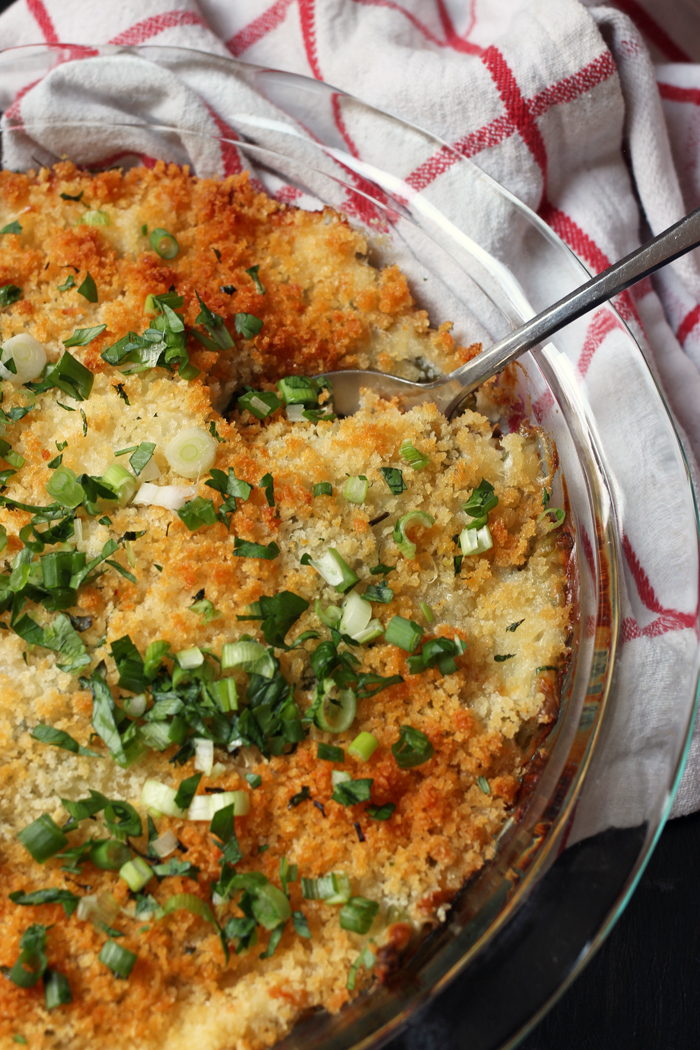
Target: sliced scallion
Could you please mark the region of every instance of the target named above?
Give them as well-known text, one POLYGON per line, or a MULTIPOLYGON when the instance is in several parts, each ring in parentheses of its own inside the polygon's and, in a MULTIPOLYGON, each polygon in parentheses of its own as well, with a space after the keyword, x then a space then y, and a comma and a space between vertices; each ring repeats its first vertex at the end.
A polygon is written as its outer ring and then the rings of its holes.
POLYGON ((434 517, 427 513, 422 511, 413 510, 399 518, 395 526, 392 534, 394 541, 397 545, 401 553, 409 560, 414 559, 416 552, 416 544, 409 539, 406 534, 407 527, 414 524, 419 524, 425 527, 431 527, 435 522, 434 517))
POLYGON ((395 645, 407 652, 414 653, 420 643, 423 633, 422 627, 415 622, 399 616, 394 616, 387 627, 385 634, 385 641, 395 645))
POLYGON ((99 961, 109 968, 115 976, 124 979, 128 978, 138 958, 137 954, 125 948, 112 939, 108 939, 103 946, 98 957, 99 961))
POLYGON ((344 489, 344 495, 346 500, 351 503, 359 505, 365 501, 369 486, 368 479, 363 475, 358 476, 353 476, 349 477, 344 489))
POLYGON ((183 477, 193 479, 211 468, 216 458, 217 443, 207 431, 200 428, 190 427, 182 431, 165 446, 164 453, 173 471, 183 477))
POLYGON ((53 499, 64 507, 72 509, 80 505, 86 498, 85 488, 77 481, 77 476, 70 468, 63 466, 58 466, 46 484, 46 490, 53 499))
POLYGON ((304 899, 313 900, 322 900, 329 904, 344 904, 351 898, 351 887, 350 880, 345 872, 332 872, 318 878, 306 878, 302 877, 301 882, 302 895, 304 899))
POLYGON ((265 646, 258 642, 250 640, 242 640, 232 643, 225 643, 221 652, 221 671, 239 669, 251 673, 255 673, 267 678, 273 678, 276 672, 276 668, 273 660, 265 646))
POLYGON ((45 973, 44 978, 45 1004, 47 1010, 49 1011, 61 1005, 66 1005, 72 1001, 72 994, 69 982, 66 976, 62 973, 56 970, 48 968, 45 973))
POLYGON ((560 508, 548 508, 541 512, 537 519, 538 524, 544 519, 553 514, 554 519, 545 523, 545 531, 550 532, 559 528, 564 522, 566 515, 564 510, 560 508))
POLYGON ((225 713, 238 710, 238 701, 236 684, 234 678, 222 678, 213 684, 212 689, 214 693, 218 704, 221 710, 225 713))
POLYGON ((91 862, 101 870, 119 870, 130 860, 131 856, 128 846, 116 839, 105 839, 92 843, 88 855, 91 862))
POLYGON ((425 618, 428 623, 432 623, 435 617, 431 608, 426 601, 422 601, 420 604, 420 608, 425 618))
POLYGON ((77 221, 76 225, 101 226, 111 225, 110 215, 105 211, 97 209, 93 209, 84 212, 77 221))
POLYGON ((37 378, 44 369, 47 359, 45 348, 41 343, 28 333, 20 333, 7 340, 2 347, 2 362, 3 366, 11 359, 14 363, 15 368, 14 372, 4 367, 0 371, 0 375, 14 384, 24 384, 37 378))
POLYGON ((54 821, 50 815, 45 813, 19 831, 17 836, 36 862, 43 863, 65 848, 68 844, 68 839, 54 821))
POLYGON ((316 498, 323 495, 333 496, 333 489, 331 483, 326 482, 315 483, 313 490, 313 497, 316 498))
POLYGON ((421 452, 414 447, 411 441, 407 439, 402 442, 399 451, 400 456, 416 471, 422 470, 429 464, 430 460, 429 456, 421 452))
POLYGON ((360 896, 354 896, 342 908, 339 915, 339 920, 341 928, 360 934, 367 934, 379 910, 378 903, 360 896))
POLYGON ((364 762, 368 761, 371 756, 379 745, 379 742, 375 736, 369 732, 363 731, 348 746, 348 753, 360 759, 364 762))
POLYGON ((459 534, 459 542, 463 555, 467 556, 483 554, 493 547, 493 541, 488 524, 474 530, 468 526, 459 534))
POLYGON ((338 629, 343 633, 354 639, 366 629, 372 617, 372 607, 369 601, 366 601, 355 592, 351 592, 347 597, 343 605, 342 612, 338 629))
POLYGON ((336 606, 329 606, 324 610, 320 600, 316 598, 314 607, 315 613, 324 625, 330 628, 337 628, 341 620, 342 612, 340 608, 336 606))
POLYGON ((326 694, 315 715, 317 724, 325 731, 335 733, 343 732, 351 726, 356 716, 357 705, 354 692, 350 689, 344 689, 338 690, 337 696, 331 697, 331 692, 335 692, 335 684, 331 678, 323 683, 326 694))
POLYGON ((340 593, 344 593, 359 582, 359 577, 354 573, 335 548, 331 547, 318 558, 314 559, 308 558, 308 562, 328 584, 332 586, 340 593))
POLYGON ((186 812, 175 804, 177 789, 168 786, 154 779, 147 779, 143 785, 141 798, 144 806, 156 816, 165 815, 175 817, 184 817, 186 812))
POLYGON ((236 400, 240 409, 246 409, 258 419, 263 420, 267 418, 281 407, 283 402, 273 391, 249 391, 236 400))
POLYGON ((108 466, 101 478, 103 484, 114 492, 119 506, 125 506, 131 501, 137 490, 138 484, 133 475, 121 464, 114 463, 108 466))
POLYGON ((175 237, 168 231, 163 228, 156 228, 149 234, 149 239, 152 249, 161 257, 169 260, 176 257, 179 251, 179 246, 175 237))
POLYGON ((122 878, 133 892, 139 892, 150 880, 153 876, 153 872, 151 866, 141 857, 137 856, 122 866, 119 871, 119 877, 122 878))

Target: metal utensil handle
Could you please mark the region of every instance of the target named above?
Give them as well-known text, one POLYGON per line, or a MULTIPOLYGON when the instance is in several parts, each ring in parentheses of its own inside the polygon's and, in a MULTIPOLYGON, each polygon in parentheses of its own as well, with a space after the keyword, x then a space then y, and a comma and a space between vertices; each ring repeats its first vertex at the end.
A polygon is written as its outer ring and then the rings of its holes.
POLYGON ((449 379, 458 381, 463 387, 463 392, 449 407, 447 414, 451 416, 462 399, 481 383, 498 372, 520 355, 548 338, 567 324, 602 304, 666 264, 680 257, 700 244, 700 207, 662 233, 602 272, 495 344, 468 363, 450 374, 449 379))

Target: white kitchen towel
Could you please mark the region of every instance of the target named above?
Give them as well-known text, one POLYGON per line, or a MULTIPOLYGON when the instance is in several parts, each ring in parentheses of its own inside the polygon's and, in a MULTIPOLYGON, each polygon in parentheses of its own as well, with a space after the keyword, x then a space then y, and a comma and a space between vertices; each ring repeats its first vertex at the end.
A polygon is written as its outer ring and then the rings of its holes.
MULTIPOLYGON (((566 0, 197 0, 18 0, 0 18, 0 43, 5 47, 40 42, 178 45, 242 59, 323 79, 379 107, 433 131, 488 172, 543 217, 594 273, 700 204, 700 38, 700 10, 694 0, 621 0, 600 4, 566 0)), ((618 308, 637 336, 679 425, 696 483, 700 443, 700 273, 696 252, 620 297, 618 308)), ((641 535, 624 551, 640 614, 625 610, 624 637, 640 666, 650 659, 644 644, 665 634, 671 648, 693 629, 695 610, 667 609, 655 587, 653 560, 641 535)), ((164 111, 176 103, 192 129, 220 130, 218 84, 212 81, 195 85, 197 96, 169 79, 162 92, 164 111)), ((674 809, 676 815, 700 808, 700 735, 696 735, 690 760, 674 809)), ((56 98, 42 93, 42 84, 22 84, 8 111, 13 118, 28 119, 56 98)), ((431 157, 411 171, 412 184, 417 190, 444 176, 439 157, 431 157)), ((339 128, 349 150, 361 158, 361 142, 340 121, 339 128)), ((615 336, 615 332, 592 333, 591 356, 615 336)), ((66 116, 82 117, 72 110, 69 80, 62 101, 66 116)), ((197 147, 183 134, 183 159, 197 147)), ((104 156, 104 143, 95 141, 96 156, 104 156)))

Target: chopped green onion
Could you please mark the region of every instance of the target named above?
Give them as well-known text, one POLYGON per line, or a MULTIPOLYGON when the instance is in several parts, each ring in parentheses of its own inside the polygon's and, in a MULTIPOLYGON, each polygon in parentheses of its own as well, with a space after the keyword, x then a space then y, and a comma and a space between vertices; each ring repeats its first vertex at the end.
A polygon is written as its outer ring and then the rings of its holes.
POLYGON ((306 406, 318 405, 319 400, 319 388, 317 383, 311 378, 300 376, 289 376, 278 381, 277 386, 286 405, 300 404, 306 406))
POLYGON ((265 646, 258 642, 250 640, 241 640, 236 642, 223 644, 221 655, 221 670, 239 669, 249 673, 255 673, 267 678, 275 677, 276 669, 273 660, 265 646))
POLYGON ((559 669, 553 665, 543 665, 536 668, 536 673, 538 674, 544 671, 553 671, 555 672, 559 669))
POLYGON ((212 525, 216 523, 218 519, 217 513, 212 499, 206 499, 202 497, 198 497, 187 502, 184 506, 177 510, 177 514, 190 531, 194 531, 204 525, 212 525))
POLYGON ((71 752, 88 757, 103 758, 99 753, 82 746, 71 736, 67 732, 39 723, 32 730, 31 734, 32 738, 38 740, 43 743, 53 745, 71 752))
POLYGON ((65 848, 68 844, 68 839, 54 821, 46 812, 19 831, 17 836, 36 862, 43 863, 65 848))
POLYGON ((432 610, 430 606, 424 600, 420 604, 420 608, 425 618, 428 623, 432 623, 434 620, 434 615, 432 610))
POLYGON ((337 698, 330 698, 330 692, 335 686, 333 679, 327 679, 324 683, 325 696, 315 713, 315 718, 319 727, 325 731, 335 733, 343 732, 351 726, 355 718, 357 707, 355 695, 351 689, 340 689, 337 698))
POLYGON ((319 599, 316 599, 314 607, 315 613, 324 625, 330 628, 338 628, 342 614, 341 609, 336 606, 329 606, 324 610, 319 599))
POLYGON ((147 779, 143 785, 141 798, 144 806, 156 816, 165 815, 175 817, 184 817, 186 812, 175 804, 177 790, 153 779, 147 779))
POLYGON ((125 979, 128 978, 132 970, 137 959, 137 954, 123 947, 113 940, 109 938, 103 946, 98 957, 99 961, 108 967, 116 977, 125 979))
POLYGON ((344 489, 344 496, 347 501, 354 504, 362 504, 366 498, 369 485, 368 479, 363 475, 355 477, 349 477, 344 489))
POLYGON ((119 870, 130 860, 131 856, 128 846, 116 839, 99 840, 91 845, 89 852, 89 859, 95 866, 102 870, 119 870))
POLYGON ((2 346, 2 365, 6 366, 10 359, 14 364, 14 371, 4 367, 0 370, 1 377, 15 384, 24 384, 37 378, 43 370, 47 360, 45 348, 41 343, 28 333, 20 333, 7 340, 2 346))
POLYGON ((363 599, 356 592, 351 592, 345 600, 338 629, 344 634, 354 639, 366 629, 372 617, 372 608, 370 602, 363 599))
POLYGON ((490 530, 488 525, 484 525, 477 529, 473 529, 468 526, 459 534, 459 543, 464 556, 483 554, 493 547, 493 541, 490 530))
POLYGON ((416 552, 416 544, 409 539, 406 534, 407 527, 412 524, 419 524, 425 527, 430 527, 435 523, 435 519, 431 515, 421 511, 413 510, 402 516, 397 522, 394 528, 392 536, 400 551, 408 560, 414 559, 416 552))
POLYGON ((387 627, 385 634, 385 641, 395 645, 407 652, 414 653, 420 643, 424 630, 415 622, 399 616, 394 616, 387 627))
POLYGON ((394 595, 392 589, 383 581, 377 585, 369 585, 366 589, 362 597, 367 601, 388 604, 392 601, 394 595))
POLYGON ((369 623, 366 629, 358 633, 354 636, 354 640, 359 644, 364 645, 382 635, 384 629, 380 621, 376 619, 372 619, 369 623))
POLYGON ((280 549, 277 544, 273 541, 266 545, 244 540, 235 535, 233 554, 236 556, 250 558, 258 558, 268 560, 273 560, 280 554, 280 549))
POLYGON ((245 778, 251 787, 255 790, 260 787, 262 783, 262 779, 260 775, 251 773, 245 773, 245 778))
POLYGON ((314 485, 313 492, 313 497, 316 498, 323 495, 333 496, 333 489, 331 483, 327 482, 321 482, 314 485))
POLYGON ((380 472, 393 495, 399 495, 407 489, 401 469, 388 467, 381 467, 380 472))
POLYGON ((147 703, 145 694, 143 693, 130 697, 123 697, 121 701, 124 710, 130 718, 137 719, 141 717, 145 712, 147 703))
POLYGON ((339 920, 341 928, 360 934, 367 934, 379 910, 378 903, 360 896, 351 898, 342 908, 339 914, 339 920))
POLYGON ((127 884, 132 892, 139 892, 150 880, 153 876, 153 871, 150 865, 141 857, 137 856, 132 860, 130 860, 120 868, 119 875, 127 884))
POLYGON ((258 275, 259 264, 257 264, 244 271, 253 279, 257 291, 261 294, 265 294, 266 290, 263 286, 258 275))
POLYGON ((480 789, 484 794, 489 795, 491 794, 491 790, 490 785, 487 779, 483 776, 479 776, 477 779, 477 784, 480 789))
POLYGON ((140 475, 143 470, 152 458, 156 447, 155 443, 146 441, 142 441, 132 452, 129 462, 136 476, 140 475))
POLYGON ((156 228, 149 234, 149 240, 152 248, 160 257, 169 260, 175 258, 179 251, 179 246, 175 237, 165 229, 161 228, 156 228))
POLYGON ((399 767, 403 769, 413 768, 428 761, 434 755, 434 748, 427 736, 421 731, 407 725, 401 725, 399 731, 399 739, 391 748, 393 754, 399 767))
POLYGON ((331 780, 333 787, 334 787, 342 783, 351 782, 352 779, 351 774, 345 771, 333 770, 331 774, 331 780))
POLYGON ((216 458, 217 443, 205 429, 190 427, 182 431, 167 444, 164 451, 167 460, 174 472, 184 477, 193 479, 211 468, 216 458))
POLYGON ((118 503, 122 507, 127 505, 135 495, 138 485, 133 475, 122 465, 112 463, 105 471, 101 479, 103 484, 114 492, 118 503))
POLYGON ((349 972, 346 986, 349 991, 353 991, 355 987, 357 972, 360 967, 363 967, 369 971, 375 966, 376 958, 369 946, 365 946, 351 967, 349 972))
POLYGON ((51 1010, 61 1005, 69 1004, 72 1000, 72 994, 69 982, 66 976, 57 970, 47 969, 44 975, 45 1005, 47 1010, 51 1010))
POLYGON ((399 451, 400 456, 416 471, 424 469, 430 462, 430 457, 416 449, 410 440, 404 440, 401 445, 399 451))
POLYGON ((26 893, 19 891, 15 891, 9 894, 9 899, 21 906, 36 906, 59 903, 63 906, 65 914, 68 918, 77 908, 81 898, 69 890, 57 888, 50 888, 26 893))
POLYGON ((282 406, 283 402, 273 391, 249 391, 236 400, 240 409, 246 409, 258 419, 263 420, 270 416, 282 406))
POLYGON ((175 654, 174 658, 182 669, 186 670, 192 670, 202 666, 204 662, 204 655, 199 647, 193 647, 180 651, 175 654))
POLYGON ((545 531, 550 532, 555 530, 563 524, 566 516, 565 511, 559 508, 548 508, 541 512, 537 519, 537 524, 549 515, 554 515, 554 521, 548 522, 545 527, 545 531))
POLYGON ((88 210, 81 215, 76 224, 78 225, 101 226, 111 225, 110 217, 108 213, 102 210, 88 210))
POLYGON ((222 678, 213 684, 212 689, 214 693, 218 704, 222 712, 226 713, 238 710, 238 701, 236 684, 234 678, 222 678))
POLYGON ((77 290, 79 294, 83 296, 87 300, 92 303, 98 303, 98 295, 96 285, 94 280, 90 273, 88 272, 84 280, 77 290))
POLYGON ((317 559, 308 558, 306 562, 302 559, 302 563, 311 565, 328 584, 332 586, 340 593, 344 593, 359 582, 359 578, 350 568, 335 548, 331 547, 317 559))
POLYGON ((316 878, 301 878, 302 898, 309 900, 322 900, 329 904, 344 904, 351 898, 351 889, 350 880, 345 872, 335 872, 316 878))
POLYGON ((319 760, 338 762, 345 762, 345 753, 343 748, 319 742, 317 746, 317 756, 319 760))
POLYGON ((370 800, 371 787, 373 783, 373 778, 362 778, 344 782, 340 782, 335 785, 331 798, 335 801, 344 806, 351 806, 361 802, 370 800))
POLYGON ((204 738, 194 738, 195 755, 194 766, 195 770, 209 776, 212 772, 214 761, 214 741, 204 738))
POLYGON ((61 466, 56 469, 46 485, 46 489, 50 496, 64 507, 72 509, 80 505, 86 498, 85 488, 77 480, 77 475, 69 468, 61 466))
POLYGON ((379 745, 379 742, 375 736, 369 732, 363 731, 348 746, 348 753, 360 758, 364 762, 368 761, 371 756, 379 745))
POLYGON ((500 663, 505 662, 510 659, 514 658, 515 654, 498 654, 494 656, 494 661, 500 663))

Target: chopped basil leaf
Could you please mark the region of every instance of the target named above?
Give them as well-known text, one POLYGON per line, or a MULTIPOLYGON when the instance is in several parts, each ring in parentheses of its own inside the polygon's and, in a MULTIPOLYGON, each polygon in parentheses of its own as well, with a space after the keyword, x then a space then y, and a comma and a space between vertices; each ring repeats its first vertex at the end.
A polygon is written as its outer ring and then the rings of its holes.
POLYGON ((340 747, 319 742, 317 746, 317 758, 321 760, 344 763, 345 761, 345 753, 344 749, 340 747))
POLYGON ((384 582, 377 585, 369 585, 362 596, 366 601, 377 602, 387 604, 391 602, 393 598, 393 590, 384 582))
POLYGON ((61 453, 46 464, 49 469, 56 469, 61 466, 63 457, 61 453))
POLYGON ((183 810, 189 809, 202 776, 202 773, 198 773, 182 781, 179 787, 174 800, 174 805, 183 810))
POLYGON ((280 554, 280 548, 273 540, 268 546, 243 540, 236 536, 234 539, 234 555, 242 557, 259 558, 268 560, 272 560, 280 554))
POLYGON ((499 663, 504 662, 510 659, 514 658, 515 654, 499 654, 494 656, 494 660, 499 663))
POLYGON ((299 792, 298 792, 291 797, 288 803, 288 809, 295 808, 303 802, 311 799, 310 788, 306 785, 304 785, 299 792))
POLYGON ((88 271, 84 280, 77 290, 79 294, 83 296, 87 300, 92 303, 98 303, 98 295, 95 281, 88 271))
POLYGON ((66 279, 63 283, 58 285, 57 287, 59 291, 64 292, 74 287, 76 283, 73 275, 69 274, 66 279))
POLYGON ((100 665, 93 672, 90 679, 80 679, 81 687, 91 689, 93 699, 92 726, 99 737, 103 740, 114 760, 120 764, 127 765, 127 758, 116 721, 115 714, 116 710, 111 691, 103 675, 104 665, 100 665))
POLYGON ((264 596, 250 606, 247 615, 237 617, 238 620, 261 620, 261 627, 266 644, 279 648, 287 648, 284 640, 286 635, 293 625, 307 609, 309 604, 306 600, 292 592, 285 590, 272 597, 264 596))
POLYGON ((264 491, 268 505, 271 507, 275 507, 274 486, 274 480, 272 474, 268 472, 263 477, 260 482, 258 487, 262 488, 264 491))
POLYGON ((379 469, 392 494, 399 495, 407 489, 402 472, 399 468, 390 468, 383 467, 379 469))
POLYGON ((138 476, 153 456, 156 446, 154 442, 142 441, 130 457, 130 464, 135 475, 138 476))
POLYGON ((213 248, 213 250, 218 262, 222 261, 221 260, 221 253, 217 248, 213 248))
POLYGON ((19 222, 15 220, 1 229, 0 230, 0 234, 6 234, 10 233, 14 234, 18 234, 22 232, 22 227, 19 222))
POLYGON ((535 669, 537 674, 544 671, 556 671, 559 669, 554 665, 543 665, 535 669))
POLYGON ((257 291, 261 294, 265 295, 266 290, 263 286, 258 275, 259 268, 259 264, 257 264, 244 271, 253 279, 257 291))
POLYGON ((524 618, 519 621, 511 623, 510 625, 506 627, 506 632, 515 632, 519 626, 523 623, 525 618, 524 618))
POLYGON ((219 434, 214 420, 211 420, 209 426, 209 432, 214 439, 219 443, 225 443, 225 438, 222 438, 219 434))
POLYGON ((123 384, 117 384, 116 389, 119 396, 129 407, 130 403, 128 396, 125 391, 123 384))
POLYGON ((64 346, 68 347, 77 346, 86 346, 91 342, 107 328, 106 324, 80 329, 76 329, 73 334, 67 340, 63 340, 64 346))
POLYGON ((102 758, 103 756, 96 752, 80 745, 72 736, 66 732, 44 724, 40 723, 33 728, 31 734, 32 738, 46 744, 50 744, 82 756, 91 757, 102 758))
POLYGON ((44 904, 61 904, 68 918, 76 910, 81 898, 69 890, 57 888, 49 888, 26 893, 20 890, 9 894, 9 899, 20 906, 36 906, 44 904))
MULTIPOLYGON (((13 304, 22 298, 22 289, 12 284, 8 284, 0 287, 0 307, 5 307, 13 304)), ((7 363, 5 365, 7 368, 7 363)))
POLYGON ((254 790, 260 787, 262 783, 262 779, 260 775, 251 773, 245 773, 245 778, 248 783, 254 790))
POLYGON ((399 729, 399 740, 390 748, 400 768, 405 769, 412 768, 428 761, 434 755, 434 748, 427 736, 421 731, 407 725, 402 725, 399 729))
POLYGON ((212 500, 201 497, 194 497, 196 498, 188 502, 176 513, 191 532, 204 525, 212 525, 216 523, 218 519, 217 512, 212 500))
POLYGON ((380 806, 372 803, 365 808, 365 811, 371 819, 381 821, 389 820, 396 808, 395 804, 390 802, 380 806))
POLYGON ((466 644, 460 638, 451 639, 443 637, 438 637, 426 642, 419 653, 409 656, 407 662, 408 668, 411 674, 418 674, 430 668, 437 667, 443 675, 455 673, 458 669, 454 658, 462 654, 466 648, 466 644))
POLYGON ((81 191, 79 194, 74 196, 63 192, 60 195, 61 199, 73 201, 77 202, 81 201, 84 191, 81 191))
POLYGON ((360 778, 360 779, 341 782, 335 785, 331 798, 335 801, 344 806, 350 806, 365 801, 369 801, 373 782, 373 778, 360 778))
POLYGON ((311 934, 307 920, 303 912, 300 910, 292 912, 292 918, 295 931, 300 936, 304 938, 311 939, 311 934))
POLYGON ((383 563, 380 563, 375 566, 370 568, 370 573, 373 575, 386 575, 390 572, 395 570, 396 567, 394 566, 387 565, 383 563))
POLYGON ((234 321, 236 330, 238 334, 242 335, 245 339, 249 340, 259 333, 263 325, 263 321, 251 314, 241 312, 236 314, 234 321))
POLYGON ((216 351, 229 349, 233 347, 234 343, 222 317, 210 309, 196 292, 197 297, 200 307, 200 311, 196 318, 194 323, 204 325, 208 334, 207 338, 194 330, 190 332, 209 349, 216 351))

